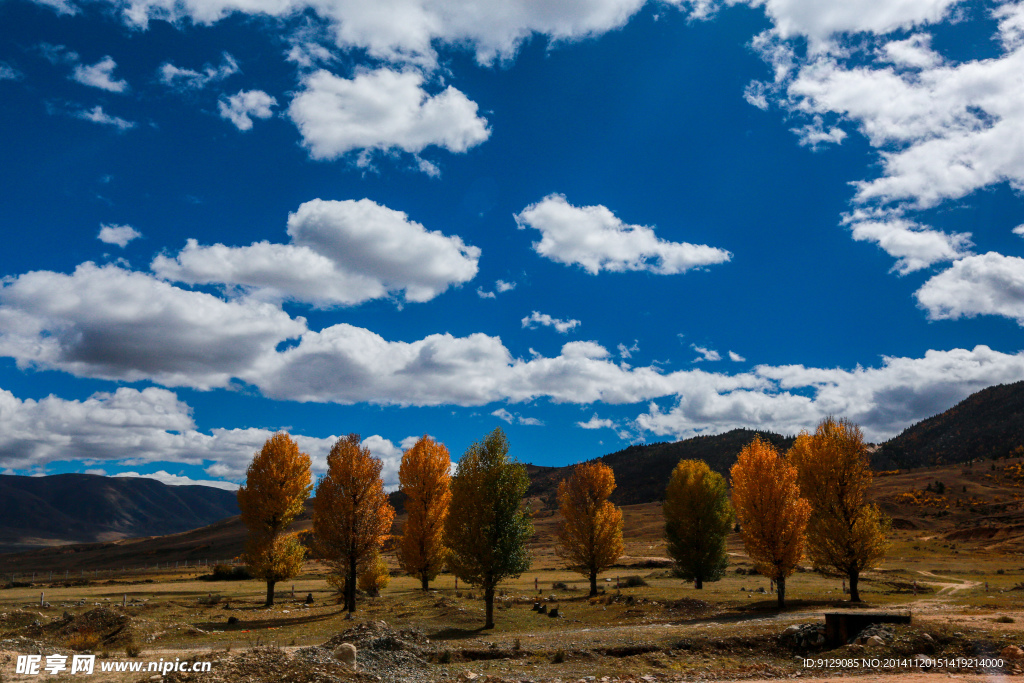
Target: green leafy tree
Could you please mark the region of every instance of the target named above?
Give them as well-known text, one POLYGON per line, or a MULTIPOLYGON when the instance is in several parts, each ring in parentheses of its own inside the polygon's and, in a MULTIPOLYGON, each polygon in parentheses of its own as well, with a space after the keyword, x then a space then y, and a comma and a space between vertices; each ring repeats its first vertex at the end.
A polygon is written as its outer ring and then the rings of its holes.
POLYGON ((507 438, 499 427, 489 434, 485 439, 470 446, 459 461, 455 475, 451 481, 452 496, 445 524, 445 538, 450 551, 448 562, 450 570, 466 583, 483 588, 485 600, 485 628, 494 628, 493 606, 495 590, 501 581, 519 576, 531 565, 526 543, 534 532, 529 512, 523 504, 523 497, 529 485, 525 466, 509 458, 507 438))
POLYGON ((725 479, 719 474, 711 471, 706 462, 697 460, 683 460, 673 469, 662 510, 664 517, 668 552, 675 562, 677 573, 688 581, 693 581, 697 589, 703 588, 703 581, 718 581, 723 575, 728 563, 726 540, 734 519, 725 479))

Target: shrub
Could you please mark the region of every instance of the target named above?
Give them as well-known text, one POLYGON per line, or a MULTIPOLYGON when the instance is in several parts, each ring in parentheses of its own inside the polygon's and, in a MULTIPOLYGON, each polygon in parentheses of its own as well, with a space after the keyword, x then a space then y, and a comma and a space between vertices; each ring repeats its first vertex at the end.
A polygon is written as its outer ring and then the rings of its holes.
POLYGON ((101 643, 101 639, 99 635, 93 631, 89 630, 84 630, 73 633, 67 640, 67 646, 71 649, 77 651, 85 651, 94 649, 101 643))
POLYGON ((200 577, 206 580, 218 581, 225 580, 230 580, 234 581, 251 579, 252 577, 247 567, 243 566, 234 566, 223 564, 214 565, 213 574, 200 577))
POLYGON ((215 595, 210 593, 208 596, 198 598, 198 604, 204 606, 213 606, 219 604, 223 598, 219 594, 215 595))
POLYGON ((132 658, 136 658, 141 654, 142 650, 141 645, 135 642, 133 638, 132 640, 127 641, 125 645, 125 653, 128 657, 132 658))
POLYGON ((552 590, 568 590, 568 587, 566 583, 561 581, 557 581, 552 583, 552 590))
POLYGON ((644 587, 649 585, 644 579, 644 578, 638 575, 631 575, 624 578, 621 585, 628 588, 637 587, 644 587))
POLYGON ((452 659, 452 655, 451 651, 446 649, 442 652, 438 658, 438 662, 441 664, 447 664, 451 663, 452 659))
POLYGON ((1006 615, 1002 615, 993 620, 997 623, 1015 623, 1015 620, 1013 618, 1006 615))
POLYGON ((552 663, 557 664, 564 663, 566 660, 566 652, 562 649, 558 649, 554 654, 552 659, 552 663))

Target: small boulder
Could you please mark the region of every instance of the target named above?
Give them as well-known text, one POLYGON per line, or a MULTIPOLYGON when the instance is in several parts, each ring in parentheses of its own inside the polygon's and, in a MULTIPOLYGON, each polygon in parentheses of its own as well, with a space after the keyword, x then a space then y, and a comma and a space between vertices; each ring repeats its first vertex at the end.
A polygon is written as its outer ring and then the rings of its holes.
POLYGON ((357 649, 353 644, 347 643, 342 643, 333 650, 333 655, 336 659, 346 665, 352 670, 356 671, 356 663, 357 649))
POLYGON ((885 642, 882 638, 876 635, 872 635, 865 640, 864 646, 871 647, 884 646, 885 642))

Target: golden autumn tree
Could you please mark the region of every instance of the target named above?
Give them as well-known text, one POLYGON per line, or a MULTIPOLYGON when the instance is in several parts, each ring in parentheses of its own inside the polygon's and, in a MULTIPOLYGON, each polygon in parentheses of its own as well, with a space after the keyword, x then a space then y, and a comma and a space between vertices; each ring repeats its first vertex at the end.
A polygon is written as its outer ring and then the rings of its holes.
POLYGON ((662 509, 665 520, 665 530, 668 552, 675 562, 676 570, 682 578, 694 582, 695 588, 702 589, 704 581, 718 581, 723 575, 728 563, 726 539, 731 528, 734 516, 729 500, 725 478, 711 470, 707 463, 701 460, 681 460, 671 474, 662 509))
POLYGON ((556 553, 566 564, 567 568, 587 576, 590 582, 590 596, 597 596, 597 576, 599 572, 613 565, 623 552, 622 528, 623 524, 622 511, 608 500, 616 485, 613 470, 601 462, 590 462, 576 465, 568 478, 562 480, 557 487, 557 497, 561 519, 557 529, 556 553))
POLYGON ((327 472, 317 485, 313 508, 313 528, 316 546, 320 556, 329 564, 338 581, 344 576, 345 607, 350 613, 355 611, 356 582, 360 567, 379 551, 389 534, 395 513, 388 501, 381 478, 382 461, 372 456, 368 448, 360 445, 360 435, 351 434, 336 441, 327 458, 327 472))
POLYGON ((799 486, 813 509, 807 532, 807 553, 815 568, 838 572, 848 576, 851 602, 859 602, 858 582, 860 574, 884 556, 888 548, 887 536, 892 524, 876 505, 868 502, 867 496, 873 477, 869 457, 860 428, 848 420, 828 417, 819 424, 814 434, 800 433, 788 453, 788 458, 797 469, 799 486))
POLYGON ((495 589, 503 579, 517 577, 531 565, 526 544, 534 531, 529 512, 522 504, 529 482, 525 466, 511 459, 508 454, 508 442, 500 427, 489 434, 485 439, 470 446, 458 462, 456 473, 451 482, 452 496, 445 528, 445 537, 450 551, 448 565, 455 575, 467 583, 483 588, 485 600, 485 628, 494 628, 493 608, 495 589))
POLYGON ((407 519, 398 547, 398 559, 403 570, 420 579, 422 591, 428 591, 429 581, 433 580, 443 567, 447 557, 447 550, 444 543, 444 525, 451 499, 450 480, 451 461, 448 449, 428 436, 424 436, 411 448, 403 454, 399 475, 401 489, 407 496, 406 505, 407 519))
POLYGON ((758 437, 743 448, 730 472, 732 483, 732 500, 741 528, 744 545, 758 572, 776 582, 779 608, 784 607, 786 579, 795 569, 802 556, 804 544, 804 536, 811 510, 810 505, 800 494, 796 468, 778 454, 774 446, 758 437))
POLYGON ((268 439, 249 465, 245 484, 236 492, 242 520, 248 531, 244 557, 252 575, 267 582, 266 606, 273 606, 275 582, 291 578, 300 570, 305 551, 294 535, 285 533, 287 528, 302 511, 311 489, 310 457, 299 450, 298 446, 287 433, 279 432, 268 439))

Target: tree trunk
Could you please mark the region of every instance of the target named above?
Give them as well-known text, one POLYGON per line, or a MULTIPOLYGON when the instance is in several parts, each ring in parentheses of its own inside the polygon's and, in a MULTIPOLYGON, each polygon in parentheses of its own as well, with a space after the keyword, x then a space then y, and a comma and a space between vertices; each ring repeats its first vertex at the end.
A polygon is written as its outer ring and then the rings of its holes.
POLYGON ((421 585, 422 591, 427 592, 429 589, 429 580, 426 572, 423 572, 420 577, 421 579, 421 585))
POLYGON ((702 589, 703 587, 703 583, 702 578, 698 576, 698 577, 695 578, 694 585, 695 589, 702 589))
POLYGON ((598 594, 597 585, 597 572, 596 568, 592 568, 589 575, 590 581, 590 597, 594 597, 598 594))
POLYGON ((266 601, 265 606, 269 607, 274 605, 274 592, 276 580, 267 580, 267 588, 266 601))
POLYGON ((356 611, 356 602, 355 598, 356 594, 357 561, 354 555, 350 556, 348 577, 346 583, 346 608, 348 612, 352 613, 356 611))
POLYGON ((493 611, 494 597, 494 586, 489 586, 485 588, 485 629, 493 629, 494 627, 493 611))
POLYGON ((861 602, 859 595, 858 589, 859 571, 855 570, 851 570, 849 574, 850 588, 850 602, 861 602))
POLYGON ((776 582, 778 605, 779 608, 784 608, 785 604, 785 599, 786 577, 781 577, 776 580, 776 582))

